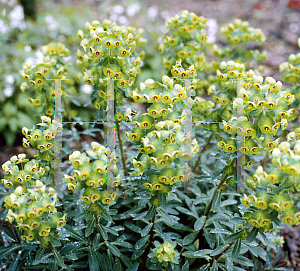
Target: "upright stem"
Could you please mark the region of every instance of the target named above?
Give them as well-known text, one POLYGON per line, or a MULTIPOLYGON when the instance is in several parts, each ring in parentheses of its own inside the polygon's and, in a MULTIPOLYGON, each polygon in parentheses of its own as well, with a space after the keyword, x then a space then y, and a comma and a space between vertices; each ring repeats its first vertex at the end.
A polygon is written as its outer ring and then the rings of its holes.
POLYGON ((205 144, 201 150, 200 149, 199 155, 196 162, 195 162, 194 166, 192 170, 192 172, 196 172, 195 171, 201 158, 202 154, 206 149, 213 135, 213 133, 212 133, 207 140, 205 144))
POLYGON ((207 216, 209 213, 212 207, 213 202, 217 193, 218 189, 223 185, 226 180, 228 175, 226 173, 221 179, 219 184, 218 185, 215 189, 213 195, 211 199, 204 215, 207 217, 207 216))
POLYGON ((116 120, 116 125, 118 136, 119 143, 121 154, 123 167, 124 171, 124 175, 127 176, 128 176, 128 172, 127 171, 125 158, 123 150, 123 146, 121 137, 121 133, 120 129, 119 122, 120 121, 116 120))
MULTIPOLYGON (((63 99, 64 106, 65 108, 65 113, 66 111, 68 121, 71 121, 71 117, 68 109, 67 104, 65 99, 63 99)), ((78 139, 75 139, 76 145, 78 150, 81 150, 81 145, 78 139)), ((71 125, 72 128, 75 128, 75 126, 73 122, 71 125)))

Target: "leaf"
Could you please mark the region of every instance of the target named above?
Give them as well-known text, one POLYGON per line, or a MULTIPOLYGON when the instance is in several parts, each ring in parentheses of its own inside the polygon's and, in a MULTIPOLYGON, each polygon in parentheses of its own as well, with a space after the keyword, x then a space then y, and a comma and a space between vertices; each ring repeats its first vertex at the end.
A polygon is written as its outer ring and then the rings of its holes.
POLYGON ((78 100, 74 99, 70 99, 70 101, 74 104, 79 107, 81 107, 81 104, 78 100))
POLYGON ((153 223, 151 223, 147 225, 141 232, 141 236, 143 237, 147 235, 150 231, 152 227, 153 223))
POLYGON ((90 247, 89 251, 89 255, 88 259, 89 269, 91 271, 100 271, 99 264, 95 253, 90 247))
POLYGON ((108 235, 106 231, 102 225, 100 223, 99 225, 98 223, 97 228, 100 232, 102 237, 104 240, 108 240, 108 235))
POLYGON ((221 199, 221 193, 222 192, 218 191, 215 198, 214 199, 212 206, 212 211, 216 212, 220 211, 219 210, 221 199))
POLYGON ((103 217, 106 221, 111 222, 113 221, 112 218, 109 214, 105 213, 100 215, 102 216, 100 217, 103 217))
POLYGON ((186 251, 182 253, 182 255, 188 258, 204 258, 208 259, 210 258, 208 254, 213 250, 203 249, 205 250, 193 251, 186 251))
POLYGON ((54 257, 58 265, 63 268, 65 267, 64 262, 64 261, 58 251, 54 250, 53 251, 54 257))
POLYGON ((160 193, 159 196, 159 202, 160 206, 164 208, 166 205, 166 193, 160 193))
POLYGON ((144 237, 137 241, 135 245, 135 249, 137 250, 144 246, 150 237, 150 235, 148 235, 144 237))
POLYGON ((147 246, 145 246, 140 249, 134 252, 131 257, 131 260, 135 260, 139 258, 145 251, 147 246))
POLYGON ((184 265, 182 267, 181 271, 189 271, 189 263, 187 260, 184 265))
POLYGON ((147 212, 146 217, 145 215, 145 220, 150 220, 154 215, 155 211, 155 207, 156 206, 152 205, 151 206, 147 212))
POLYGON ((133 245, 132 244, 128 242, 123 241, 121 242, 112 242, 113 244, 123 247, 129 248, 133 248, 133 245))
POLYGON ((162 220, 168 224, 173 225, 174 223, 173 219, 163 210, 161 209, 157 209, 158 215, 161 216, 162 220))
POLYGON ((95 225, 95 217, 92 217, 92 220, 91 218, 86 229, 85 234, 86 237, 91 236, 89 235, 93 232, 95 225))
POLYGON ((195 232, 196 231, 202 230, 201 229, 204 225, 206 218, 206 216, 202 215, 201 217, 197 219, 194 225, 195 232))
POLYGON ((255 240, 255 239, 257 235, 259 230, 257 230, 259 229, 255 227, 248 233, 247 238, 247 242, 249 242, 249 243, 255 240))
POLYGON ((205 229, 203 230, 205 238, 207 242, 212 249, 214 249, 215 246, 215 242, 211 234, 205 229))
POLYGON ((184 237, 183 241, 183 245, 188 245, 192 243, 194 241, 198 234, 198 232, 195 232, 191 233, 184 237))
POLYGON ((16 270, 19 260, 21 256, 22 250, 18 251, 18 253, 17 258, 16 256, 10 264, 10 269, 9 267, 8 271, 12 271, 16 270))
POLYGON ((238 238, 239 234, 243 231, 239 231, 239 232, 234 233, 230 235, 225 238, 225 242, 230 243, 236 241, 239 237, 238 238))
POLYGON ((120 257, 123 262, 127 267, 131 266, 132 261, 127 257, 123 255, 120 256, 122 257, 120 257))
POLYGON ((4 258, 5 256, 9 255, 14 251, 17 249, 19 249, 23 246, 21 245, 16 245, 18 246, 10 247, 0 247, 0 259, 4 258))
POLYGON ((120 257, 121 254, 120 253, 119 249, 115 246, 109 242, 107 241, 105 241, 105 243, 112 253, 113 254, 118 257, 120 257))
POLYGON ((197 220, 198 218, 199 217, 197 213, 192 212, 189 210, 185 208, 178 206, 175 207, 175 208, 182 213, 188 215, 195 217, 197 220))
POLYGON ((225 262, 227 270, 233 270, 233 262, 231 258, 227 255, 225 255, 225 262))
POLYGON ((248 267, 253 266, 254 266, 253 262, 247 258, 242 256, 238 256, 235 260, 234 258, 234 261, 240 264, 246 266, 250 266, 248 267))
POLYGON ((241 239, 238 239, 235 243, 234 248, 233 246, 232 257, 234 259, 239 255, 241 247, 241 239))
POLYGON ((126 271, 137 271, 139 266, 139 263, 137 262, 135 263, 126 269, 126 271))
POLYGON ((231 234, 231 232, 227 230, 223 229, 214 229, 210 231, 210 233, 214 233, 225 234, 231 234))
POLYGON ((92 243, 92 248, 95 250, 97 250, 99 246, 100 242, 100 233, 97 233, 95 237, 94 238, 93 242, 92 243))
POLYGON ((73 230, 73 228, 68 225, 66 225, 62 228, 70 234, 70 236, 77 240, 84 241, 86 240, 80 235, 80 234, 73 230))
POLYGON ((15 241, 17 241, 16 237, 12 229, 8 225, 2 224, 2 227, 6 235, 7 235, 12 239, 15 241))
POLYGON ((213 250, 211 254, 210 252, 210 256, 215 256, 219 254, 226 249, 229 245, 228 244, 224 244, 220 246, 213 250))
POLYGON ((44 261, 48 258, 53 255, 52 251, 51 253, 45 254, 40 258, 37 260, 35 260, 31 263, 34 265, 36 265, 44 261))
POLYGON ((211 271, 218 271, 218 267, 217 262, 218 261, 214 260, 213 264, 210 270, 211 271))

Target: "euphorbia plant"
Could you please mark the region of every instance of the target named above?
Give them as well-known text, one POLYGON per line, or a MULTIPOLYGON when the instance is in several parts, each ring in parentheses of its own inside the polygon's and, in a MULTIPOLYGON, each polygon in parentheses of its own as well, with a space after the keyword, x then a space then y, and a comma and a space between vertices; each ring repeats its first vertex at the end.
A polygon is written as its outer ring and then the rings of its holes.
MULTIPOLYGON (((5 221, 1 222, 4 238, 0 240, 0 263, 14 270, 64 270, 221 270, 285 270, 279 249, 272 264, 269 255, 283 243, 276 233, 283 224, 300 224, 296 193, 299 188, 299 128, 289 128, 288 123, 296 118, 291 106, 295 98, 293 92, 281 87, 282 83, 271 77, 263 78, 247 67, 245 55, 240 54, 227 54, 233 59, 212 65, 204 61, 206 36, 203 31, 206 19, 184 10, 180 15, 167 21, 168 32, 163 35, 160 52, 172 55, 162 59, 168 74, 162 76, 161 82, 148 79, 137 87, 133 87, 135 78, 142 70, 141 59, 145 54, 134 55, 136 46, 144 45, 143 30, 120 26, 108 20, 86 23, 84 31, 78 30, 81 50, 77 53, 77 66, 83 68, 77 79, 93 87, 91 102, 97 110, 95 118, 104 122, 102 134, 108 138, 108 124, 109 101, 114 100, 114 113, 117 135, 115 142, 116 152, 102 142, 93 140, 81 148, 79 133, 73 126, 72 133, 77 142, 77 149, 71 151, 66 144, 68 138, 64 136, 63 155, 63 180, 57 179, 54 148, 56 133, 61 132, 57 121, 52 119, 56 90, 47 79, 54 79, 57 74, 62 76, 66 70, 62 58, 68 51, 63 45, 54 43, 42 48, 43 53, 51 56, 36 68, 25 67, 24 79, 29 81, 35 94, 31 100, 38 107, 44 104, 42 122, 35 127, 23 128, 23 146, 36 148, 35 157, 30 161, 22 154, 13 157, 2 166, 5 173, 2 180, 6 193, 4 208, 5 221), (201 97, 203 91, 196 91, 199 71, 204 78, 209 70, 214 73, 209 85, 209 96, 201 97), (237 167, 245 166, 245 193, 237 193, 235 185, 243 183, 236 173, 237 167), (240 166, 236 151, 244 154, 244 163, 240 166), (244 136, 243 146, 237 146, 238 136, 244 136), (108 93, 110 82, 114 82, 113 93, 108 93), (140 104, 139 111, 131 103, 140 104), (281 142, 283 135, 288 141, 281 142)), ((230 44, 245 41, 252 40, 265 41, 261 31, 250 28, 247 23, 236 20, 223 31, 228 34, 230 44)), ((86 131, 92 138, 98 129, 93 127, 86 131)), ((68 104, 64 102, 64 111, 68 112, 68 104)), ((67 99, 65 83, 63 99, 67 99)), ((68 126, 62 129, 67 134, 68 126)))

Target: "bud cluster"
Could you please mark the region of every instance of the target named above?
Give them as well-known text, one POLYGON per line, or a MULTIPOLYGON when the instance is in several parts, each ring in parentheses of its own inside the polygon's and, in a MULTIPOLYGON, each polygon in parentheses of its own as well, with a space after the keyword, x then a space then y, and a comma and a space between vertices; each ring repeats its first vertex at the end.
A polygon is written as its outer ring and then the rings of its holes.
POLYGON ((151 258, 151 262, 155 263, 159 262, 160 263, 165 267, 167 267, 169 263, 179 264, 177 263, 179 263, 178 258, 179 260, 179 252, 175 250, 176 242, 173 242, 169 240, 165 240, 163 244, 161 244, 157 241, 154 241, 154 245, 155 247, 148 255, 149 258, 151 258))

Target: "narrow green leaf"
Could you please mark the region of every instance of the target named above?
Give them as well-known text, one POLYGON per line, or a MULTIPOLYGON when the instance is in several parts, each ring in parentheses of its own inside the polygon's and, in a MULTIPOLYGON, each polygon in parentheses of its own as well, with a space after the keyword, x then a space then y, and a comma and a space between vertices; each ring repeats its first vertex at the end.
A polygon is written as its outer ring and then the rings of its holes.
POLYGON ((235 241, 239 238, 238 235, 243 231, 239 231, 239 232, 234 233, 230 235, 225 238, 225 242, 230 243, 235 241))
POLYGON ((203 230, 205 238, 210 247, 210 248, 214 249, 215 245, 215 242, 211 234, 204 228, 204 230, 203 230))
POLYGON ((89 255, 88 259, 89 269, 91 271, 100 271, 100 269, 99 264, 95 253, 90 247, 89 251, 89 255))
POLYGON ((127 267, 131 266, 132 261, 127 257, 123 255, 121 255, 121 259, 123 262, 127 267))
POLYGON ((189 271, 189 263, 187 260, 184 265, 182 267, 181 271, 189 271))
POLYGON ((232 255, 232 259, 234 259, 239 255, 241 247, 241 239, 238 239, 235 243, 234 247, 233 248, 232 255))
POLYGON ((52 252, 50 253, 45 254, 37 260, 34 260, 32 264, 34 265, 38 265, 40 263, 44 261, 48 258, 54 254, 52 252))
POLYGON ((247 258, 240 255, 241 256, 239 256, 235 259, 233 260, 236 262, 244 266, 245 266, 249 267, 254 266, 253 262, 247 258))
POLYGON ((210 271, 218 271, 218 267, 217 262, 215 259, 212 266, 210 269, 210 271))
POLYGON ((194 241, 198 234, 198 232, 195 232, 191 233, 184 237, 183 241, 183 245, 188 245, 192 243, 194 241))
POLYGON ((144 246, 149 239, 150 237, 150 235, 148 235, 144 237, 137 241, 135 245, 135 249, 137 250, 144 246))
POLYGON ((18 251, 18 253, 17 258, 16 256, 10 264, 10 269, 9 267, 8 271, 15 271, 17 267, 19 260, 21 256, 22 250, 18 251))
POLYGON ((37 261, 44 255, 45 249, 46 248, 39 248, 39 249, 36 254, 35 260, 37 261))
POLYGON ((247 238, 247 242, 249 242, 249 243, 255 240, 255 239, 257 235, 259 230, 257 230, 259 229, 255 227, 248 233, 247 238))
POLYGON ((0 247, 0 259, 4 258, 5 256, 9 255, 14 251, 21 248, 23 246, 19 245, 18 246, 10 247, 0 247))
POLYGON ((106 221, 111 222, 113 221, 112 218, 109 214, 105 213, 100 215, 102 216, 100 217, 103 217, 106 221))
POLYGON ((139 266, 139 263, 137 262, 135 263, 126 269, 126 271, 137 271, 139 266))
POLYGON ((165 207, 166 205, 166 193, 160 193, 159 196, 159 203, 161 207, 165 207))
POLYGON ((143 237, 147 235, 151 229, 153 224, 154 223, 151 223, 147 225, 141 232, 141 236, 143 237))
POLYGON ((95 225, 95 217, 93 217, 89 222, 85 232, 85 236, 87 237, 91 235, 90 234, 93 232, 95 225))
POLYGON ((107 233, 101 224, 99 224, 98 223, 97 228, 100 232, 102 237, 104 240, 108 240, 108 236, 107 233))
POLYGON ((7 225, 6 224, 2 224, 2 227, 4 231, 6 234, 7 235, 12 239, 15 241, 17 241, 16 237, 12 229, 7 225))
POLYGON ((128 242, 123 241, 121 242, 112 242, 113 244, 123 247, 129 248, 133 248, 133 245, 132 244, 128 242))
POLYGON ((132 254, 131 259, 131 260, 135 260, 137 259, 144 253, 147 246, 146 246, 142 247, 143 248, 137 250, 132 254))
POLYGON ((226 249, 229 245, 228 244, 224 244, 220 246, 213 250, 211 254, 210 252, 210 256, 215 256, 219 254, 226 249))
POLYGON ((113 254, 118 257, 120 257, 121 254, 120 253, 119 249, 115 246, 109 242, 107 241, 105 241, 105 243, 112 253, 113 254))
POLYGON ((117 271, 121 271, 121 264, 119 259, 117 258, 113 266, 112 270, 117 271))
POLYGON ((68 225, 66 225, 62 228, 65 230, 70 234, 70 236, 77 240, 84 241, 86 240, 80 235, 80 234, 73 230, 73 228, 68 225))
POLYGON ((218 191, 215 198, 214 199, 212 206, 212 211, 217 212, 219 211, 221 199, 221 193, 222 192, 218 191))
POLYGON ((233 262, 231 258, 227 255, 225 255, 225 262, 227 270, 233 270, 233 262))
POLYGON ((92 243, 92 248, 95 250, 97 250, 100 243, 100 233, 97 233, 92 243))
POLYGON ((196 231, 202 230, 201 229, 204 225, 206 218, 206 216, 202 215, 204 216, 202 216, 196 220, 195 224, 194 225, 195 232, 196 231))
POLYGON ((64 261, 58 252, 59 251, 53 250, 54 257, 58 265, 63 268, 65 267, 64 262, 64 261))

